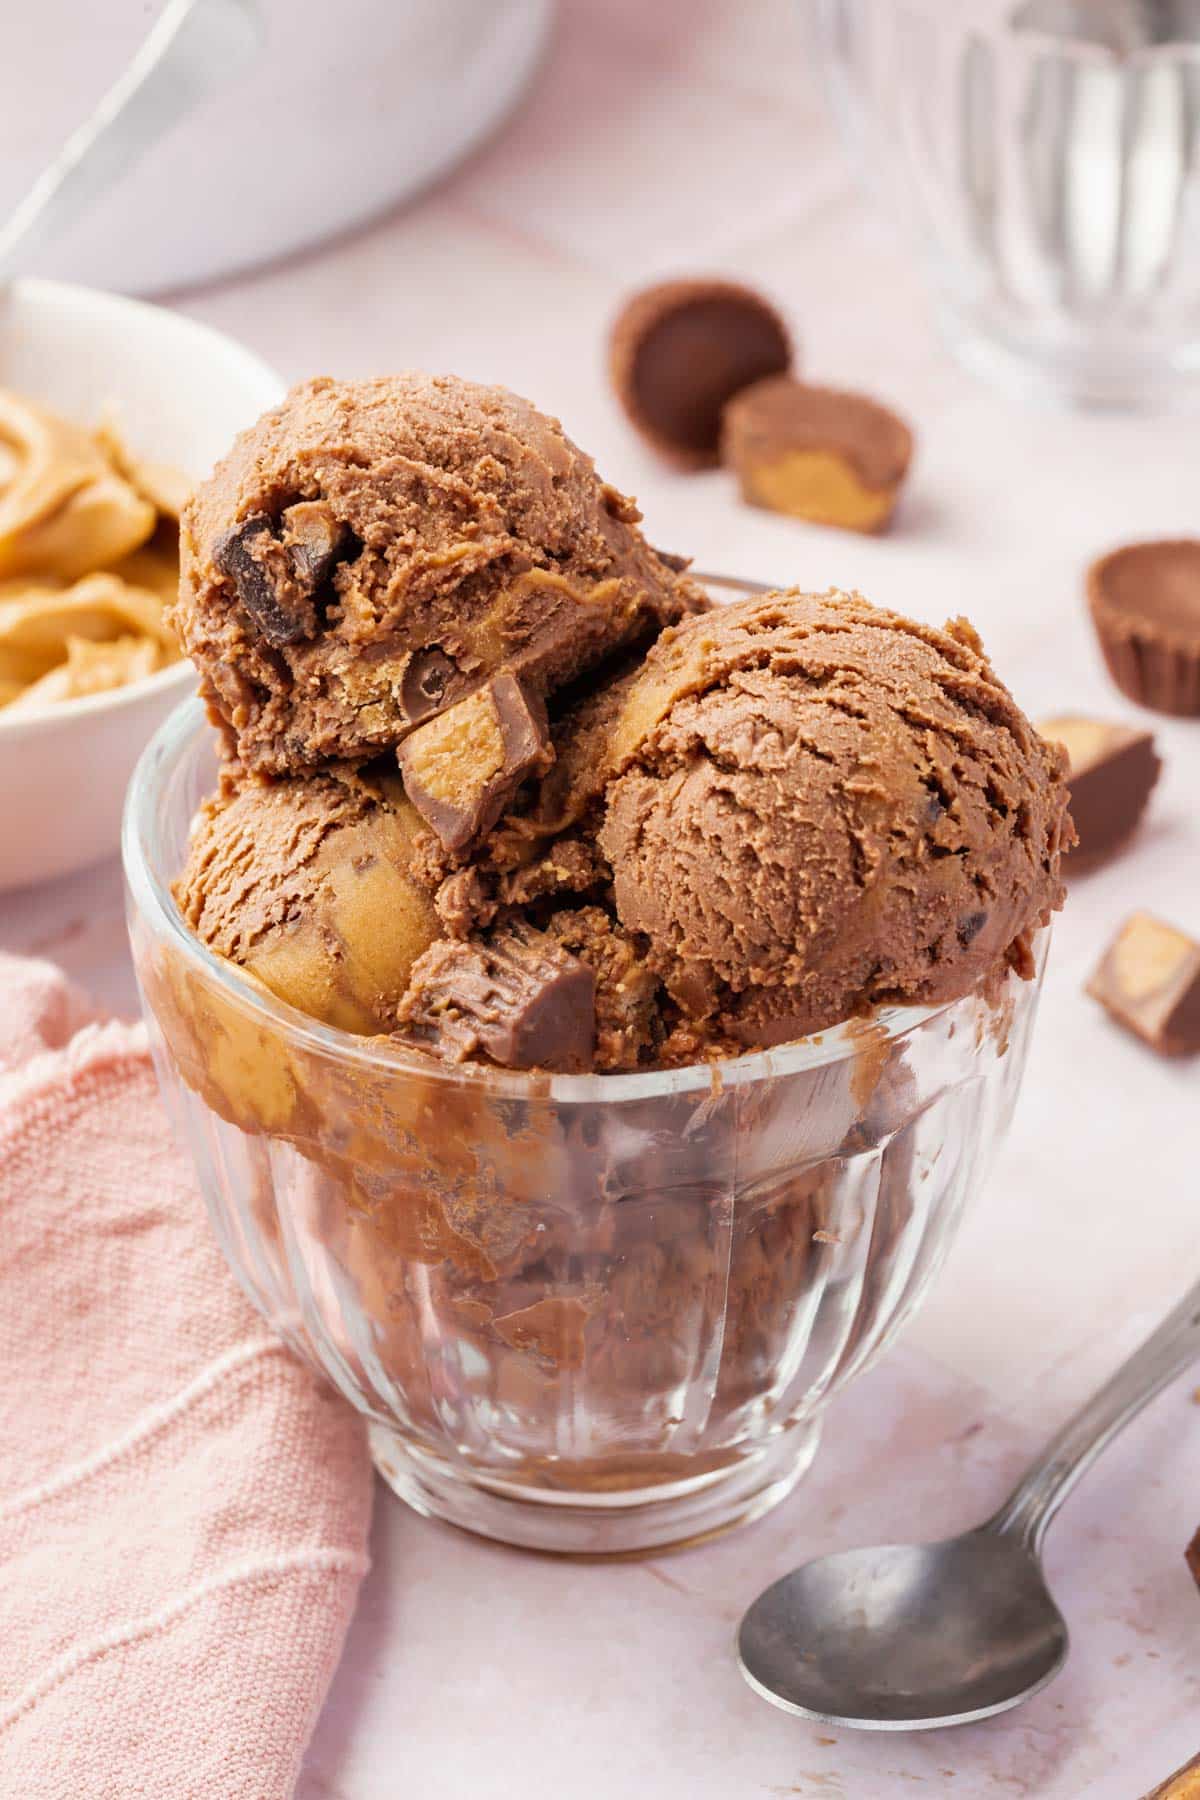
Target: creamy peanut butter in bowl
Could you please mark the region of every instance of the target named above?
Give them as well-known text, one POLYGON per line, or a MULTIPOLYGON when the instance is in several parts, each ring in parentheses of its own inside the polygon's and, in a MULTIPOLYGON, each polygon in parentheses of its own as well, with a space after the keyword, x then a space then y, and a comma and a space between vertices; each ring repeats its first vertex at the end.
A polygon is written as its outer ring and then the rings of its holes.
POLYGON ((164 717, 196 684, 165 617, 178 575, 178 513, 191 485, 206 474, 234 434, 279 397, 283 386, 270 367, 231 340, 170 311, 85 288, 28 279, 0 291, 0 891, 80 870, 117 851, 123 795, 138 754, 164 717))

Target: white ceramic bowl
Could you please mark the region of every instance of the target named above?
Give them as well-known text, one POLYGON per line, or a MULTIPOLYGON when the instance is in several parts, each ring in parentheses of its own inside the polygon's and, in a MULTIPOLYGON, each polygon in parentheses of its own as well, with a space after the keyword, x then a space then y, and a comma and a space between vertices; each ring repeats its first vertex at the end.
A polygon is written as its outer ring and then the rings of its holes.
MULTIPOLYGON (((264 47, 170 130, 141 162, 38 258, 39 272, 139 292, 174 289, 272 259, 342 231, 413 194, 453 165, 501 123, 534 76, 553 21, 552 0, 254 0, 264 24, 264 47)), ((5 21, 0 66, 0 217, 12 206, 79 121, 88 115, 143 37, 162 0, 40 0, 36 6, 0 6, 5 21)))
MULTIPOLYGON (((9 387, 73 419, 90 422, 111 411, 134 449, 151 460, 174 464, 197 480, 208 472, 235 434, 280 397, 284 384, 268 366, 232 340, 172 312, 90 289, 30 279, 0 291, 0 387, 9 387)), ((194 670, 187 661, 124 689, 63 704, 41 715, 0 717, 0 891, 70 873, 117 852, 124 792, 140 752, 156 728, 195 684, 194 670)))

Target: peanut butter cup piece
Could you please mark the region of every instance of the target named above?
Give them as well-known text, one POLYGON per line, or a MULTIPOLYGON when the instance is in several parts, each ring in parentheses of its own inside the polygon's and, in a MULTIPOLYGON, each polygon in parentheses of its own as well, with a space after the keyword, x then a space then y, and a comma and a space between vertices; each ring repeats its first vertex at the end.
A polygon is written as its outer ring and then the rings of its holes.
POLYGON ((890 521, 913 455, 913 437, 906 423, 887 408, 863 395, 804 384, 786 375, 760 381, 737 395, 725 408, 721 454, 738 476, 743 498, 751 504, 814 522, 862 532, 880 532, 890 521))
POLYGON ((1038 728, 1044 738, 1063 744, 1068 756, 1069 806, 1079 840, 1066 865, 1069 874, 1089 868, 1120 849, 1138 827, 1162 768, 1151 732, 1081 716, 1066 715, 1042 721, 1038 728))
POLYGON ((319 598, 338 562, 361 548, 350 531, 320 502, 298 502, 284 511, 278 524, 262 513, 249 517, 220 537, 213 549, 214 567, 232 584, 243 609, 268 644, 277 649, 315 636, 320 620, 319 598))
POLYGON ((1180 1056, 1200 1053, 1200 944, 1180 930, 1147 913, 1132 914, 1112 941, 1088 984, 1087 992, 1101 1003, 1118 1023, 1162 1056, 1180 1056))
POLYGON ((781 318, 765 299, 742 285, 722 281, 690 279, 667 282, 643 290, 626 303, 613 325, 610 348, 611 377, 621 404, 634 426, 660 453, 684 467, 699 468, 718 464, 722 409, 742 388, 791 367, 793 355, 790 335, 781 318))
POLYGON ((1087 590, 1092 619, 1109 672, 1120 690, 1140 705, 1174 716, 1200 716, 1200 539, 1147 541, 1119 548, 1098 559, 1088 571, 1087 590))
POLYGON ((449 1063, 461 1063, 481 1053, 505 1068, 578 1072, 592 1068, 595 1039, 595 979, 593 971, 554 939, 517 919, 486 937, 436 942, 414 965, 409 989, 398 1009, 396 1036, 449 1063))
POLYGON ((490 830, 527 775, 548 765, 550 753, 544 710, 530 700, 516 679, 505 672, 419 726, 399 745, 397 755, 408 798, 450 853, 464 852, 490 830))

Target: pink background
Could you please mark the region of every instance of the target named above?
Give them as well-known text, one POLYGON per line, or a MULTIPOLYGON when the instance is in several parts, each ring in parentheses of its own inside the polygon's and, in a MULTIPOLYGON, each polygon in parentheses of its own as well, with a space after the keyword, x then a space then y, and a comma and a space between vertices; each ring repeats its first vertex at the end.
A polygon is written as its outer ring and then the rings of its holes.
MULTIPOLYGON (((809 1725, 771 1710, 741 1684, 730 1649, 738 1614, 761 1586, 807 1555, 860 1542, 952 1533, 990 1511, 1041 1441, 1138 1340, 1196 1272, 1198 1067, 1164 1065, 1110 1027, 1080 990, 1106 938, 1130 909, 1145 905, 1200 933, 1200 724, 1155 721, 1167 770, 1139 844, 1110 869, 1077 882, 1057 935, 1039 1033, 1012 1138, 927 1307, 896 1353, 832 1408, 814 1473, 772 1518, 723 1544, 625 1566, 559 1565, 494 1548, 418 1519, 379 1490, 370 1576, 299 1791, 303 1800, 563 1794, 573 1800, 747 1800, 760 1796, 1038 1796, 1045 1800, 1132 1800, 1200 1747, 1200 1604, 1181 1555, 1200 1518, 1200 1375, 1181 1382, 1129 1431, 1068 1505, 1049 1539, 1048 1570, 1075 1644, 1064 1676, 1020 1712, 977 1728, 916 1738, 854 1736, 809 1725)), ((941 352, 912 260, 854 192, 785 0, 567 0, 545 74, 518 120, 489 149, 414 208, 305 260, 181 301, 184 310, 239 335, 288 375, 373 373, 410 364, 508 383, 559 414, 612 480, 639 495, 655 541, 693 554, 701 566, 816 587, 837 583, 933 621, 967 611, 1027 710, 1136 715, 1106 681, 1080 603, 1085 561, 1121 538, 1196 530, 1195 423, 1034 413, 961 375, 941 352), (604 383, 604 332, 618 298, 651 275, 692 269, 729 271, 768 288, 793 319, 810 375, 876 392, 913 418, 920 458, 896 531, 876 542, 743 510, 722 474, 680 478, 662 469, 629 434, 604 383)), ((115 866, 0 903, 0 945, 53 955, 107 1004, 134 1008, 115 866)))

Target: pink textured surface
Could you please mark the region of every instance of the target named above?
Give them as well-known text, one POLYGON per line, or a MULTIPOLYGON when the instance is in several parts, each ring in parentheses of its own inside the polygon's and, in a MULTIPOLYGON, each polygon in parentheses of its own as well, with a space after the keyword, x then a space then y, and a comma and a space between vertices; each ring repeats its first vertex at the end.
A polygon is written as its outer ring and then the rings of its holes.
POLYGON ((87 1021, 87 1006, 49 965, 0 958, 0 1501, 0 1794, 21 1799, 273 1800, 291 1794, 304 1748, 336 1665, 365 1562, 371 1484, 359 1421, 271 1337, 236 1288, 210 1235, 192 1176, 169 1143, 141 1027, 87 1021))

